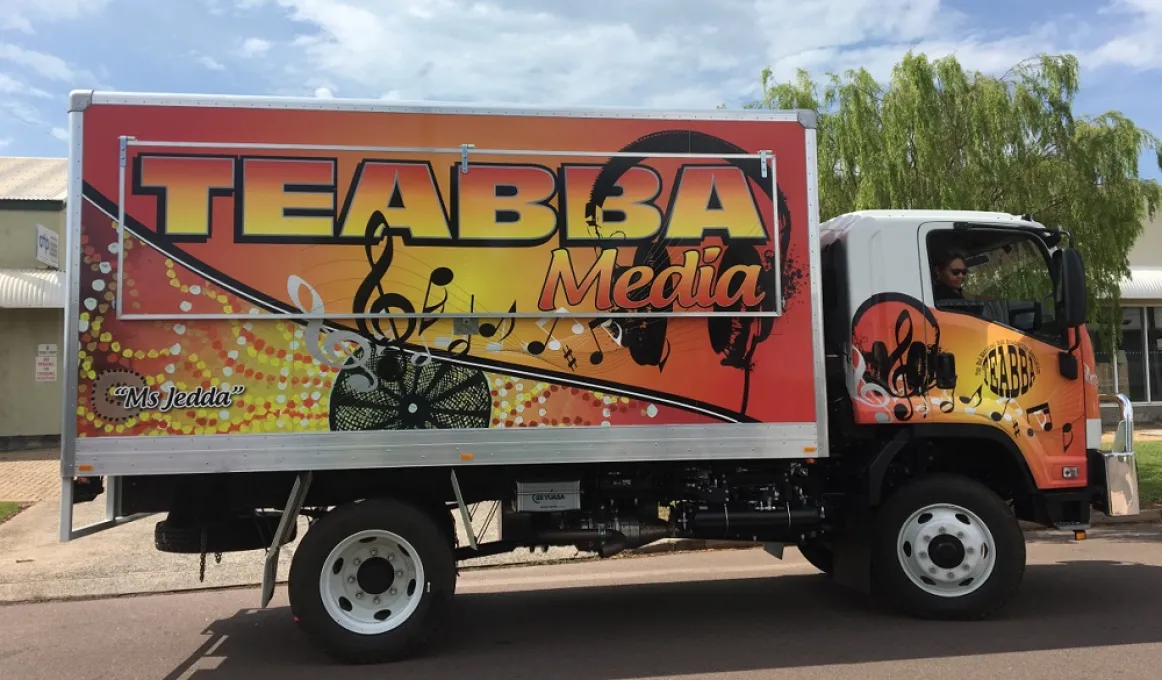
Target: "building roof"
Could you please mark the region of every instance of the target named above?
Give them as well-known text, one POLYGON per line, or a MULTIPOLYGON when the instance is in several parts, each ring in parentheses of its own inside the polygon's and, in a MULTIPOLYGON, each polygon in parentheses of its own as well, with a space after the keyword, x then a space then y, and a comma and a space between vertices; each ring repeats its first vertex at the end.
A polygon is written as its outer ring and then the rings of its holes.
POLYGON ((1121 295, 1124 301, 1157 301, 1162 300, 1162 266, 1131 266, 1130 271, 1130 276, 1120 282, 1121 295))
POLYGON ((10 269, 0 269, 0 309, 29 309, 34 308, 63 309, 65 305, 65 272, 56 270, 10 269))
POLYGON ((0 200, 19 201, 65 201, 67 194, 67 159, 56 158, 0 157, 0 200))

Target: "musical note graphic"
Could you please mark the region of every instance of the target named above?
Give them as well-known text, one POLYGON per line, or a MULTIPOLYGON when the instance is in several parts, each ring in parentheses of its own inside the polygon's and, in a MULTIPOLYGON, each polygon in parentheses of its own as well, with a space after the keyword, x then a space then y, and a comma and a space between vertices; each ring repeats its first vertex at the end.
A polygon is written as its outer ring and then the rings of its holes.
POLYGON ((954 400, 955 398, 955 390, 954 388, 950 396, 947 392, 942 393, 941 398, 932 398, 932 401, 938 405, 940 411, 945 414, 950 414, 954 412, 955 408, 954 400))
POLYGON ((604 358, 604 352, 601 347, 594 329, 602 324, 601 319, 595 319, 589 322, 588 327, 591 336, 595 345, 595 349, 590 356, 590 363, 594 365, 600 365, 604 358))
POLYGON ((1015 399, 1003 398, 998 399, 1004 404, 1002 411, 994 411, 989 415, 994 422, 999 422, 1003 419, 1011 420, 1012 416, 1007 413, 1009 405, 1015 401, 1015 399))
MULTIPOLYGON (((429 305, 428 301, 431 295, 433 285, 445 288, 455 279, 452 270, 446 267, 440 267, 433 270, 430 274, 422 306, 424 312, 429 313, 438 311, 443 313, 448 299, 448 294, 445 289, 443 298, 438 303, 429 305)), ((426 329, 437 323, 438 318, 421 318, 419 326, 419 332, 421 337, 426 329)))
MULTIPOLYGON (((1052 431, 1053 425, 1051 410, 1048 401, 1030 408, 1026 412, 1026 419, 1031 416, 1037 415, 1038 423, 1043 431, 1052 431)), ((1032 427, 1029 427, 1029 433, 1031 437, 1033 433, 1032 427)))
POLYGON ((570 369, 575 370, 576 364, 577 366, 577 361, 571 348, 570 349, 567 345, 563 354, 563 355, 567 362, 570 369))
POLYGON ((983 384, 976 389, 976 391, 969 397, 963 396, 959 397, 961 403, 966 405, 966 412, 970 414, 975 414, 975 409, 983 403, 983 384))
MULTIPOLYGON (((491 339, 499 332, 500 325, 507 325, 507 330, 504 335, 490 341, 486 346, 486 351, 500 351, 503 346, 503 341, 509 337, 515 329, 515 319, 511 318, 502 319, 499 325, 490 322, 484 322, 479 325, 479 334, 483 337, 491 339)), ((510 314, 516 314, 516 304, 514 301, 507 312, 510 314)))
MULTIPOLYGON (((531 355, 538 356, 543 353, 548 346, 555 344, 554 350, 560 347, 559 341, 553 339, 553 334, 560 319, 559 317, 553 319, 552 324, 548 330, 544 341, 535 340, 528 343, 527 349, 531 355)), ((541 319, 536 324, 543 329, 546 319, 541 319)))

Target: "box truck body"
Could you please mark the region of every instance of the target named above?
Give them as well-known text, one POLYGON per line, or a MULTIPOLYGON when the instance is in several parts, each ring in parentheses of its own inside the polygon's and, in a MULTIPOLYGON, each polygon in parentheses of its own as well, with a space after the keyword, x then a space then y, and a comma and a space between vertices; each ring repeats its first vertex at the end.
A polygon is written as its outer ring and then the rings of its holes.
POLYGON ((96 474, 459 464, 466 455, 478 462, 543 463, 682 457, 801 457, 823 449, 822 366, 815 223, 807 130, 793 114, 681 118, 519 113, 486 110, 381 112, 163 105, 93 105, 85 113, 81 215, 77 337, 80 342, 75 463, 96 474))

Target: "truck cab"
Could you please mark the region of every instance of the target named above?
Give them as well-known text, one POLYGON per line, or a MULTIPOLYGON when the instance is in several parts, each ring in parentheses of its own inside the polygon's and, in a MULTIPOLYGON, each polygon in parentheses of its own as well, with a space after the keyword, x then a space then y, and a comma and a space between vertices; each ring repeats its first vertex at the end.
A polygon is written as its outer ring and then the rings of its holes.
POLYGON ((895 451, 901 442, 927 450, 927 462, 990 480, 1010 496, 1020 518, 1055 527, 1087 527, 1091 506, 1119 514, 1137 513, 1136 479, 1131 459, 1102 456, 1100 406, 1093 347, 1085 327, 1085 279, 1079 254, 1064 242, 1072 236, 1025 217, 996 212, 929 210, 874 210, 849 213, 821 225, 821 252, 833 448, 866 449, 870 440, 895 451))

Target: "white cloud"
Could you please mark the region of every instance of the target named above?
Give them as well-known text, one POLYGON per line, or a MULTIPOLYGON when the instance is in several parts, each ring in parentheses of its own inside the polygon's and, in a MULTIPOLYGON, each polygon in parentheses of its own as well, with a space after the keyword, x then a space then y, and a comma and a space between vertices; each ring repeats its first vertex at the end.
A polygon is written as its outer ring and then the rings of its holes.
POLYGON ((211 70, 220 71, 226 70, 226 67, 222 63, 210 56, 206 55, 202 55, 197 58, 197 62, 206 68, 211 70))
POLYGON ((1162 67, 1162 0, 1113 0, 1102 10, 1101 14, 1120 19, 1130 28, 1126 32, 1109 40, 1087 55, 1087 63, 1095 67, 1106 66, 1125 66, 1136 69, 1150 69, 1162 67))
POLYGON ((2 11, 4 15, 0 19, 0 29, 18 31, 28 34, 35 33, 34 23, 42 21, 47 22, 76 19, 86 15, 97 15, 104 11, 112 0, 4 0, 2 11))
POLYGON ((24 101, 16 97, 0 97, 0 110, 24 124, 30 126, 42 128, 46 125, 38 109, 24 101))
POLYGON ((23 95, 41 98, 51 98, 52 95, 41 89, 33 87, 9 74, 4 73, 0 73, 0 93, 7 95, 23 95))
POLYGON ((331 89, 326 87, 320 87, 315 90, 314 94, 316 98, 325 99, 331 99, 334 97, 333 93, 331 89))
POLYGON ((0 43, 0 60, 11 62, 17 65, 30 69, 40 76, 49 79, 63 81, 75 80, 88 74, 74 70, 61 58, 51 54, 25 49, 17 45, 9 43, 0 43))
POLYGON ((5 137, 7 138, 0 139, 0 149, 10 146, 14 140, 10 137, 5 137))
MULTIPOLYGON (((725 100, 749 99, 757 94, 759 70, 769 65, 778 80, 793 78, 796 67, 807 67, 820 80, 825 72, 865 66, 878 78, 889 78, 891 69, 909 48, 936 57, 955 54, 967 68, 999 73, 1037 53, 1092 50, 1111 35, 1063 12, 1026 26, 993 22, 987 31, 979 18, 966 14, 972 7, 938 0, 745 0, 639 0, 631 4, 612 0, 592 0, 586 3, 545 3, 537 0, 311 0, 233 0, 241 12, 280 11, 303 28, 291 42, 280 90, 310 91, 322 82, 337 83, 358 97, 383 93, 384 98, 575 104, 615 104, 709 108, 725 100)), ((1116 53, 1116 41, 1097 53, 1093 63, 1154 63, 1162 51, 1162 41, 1129 38, 1137 52, 1116 53)), ((1162 14, 1160 0, 1119 0, 1116 21, 1123 27, 1139 22, 1144 13, 1162 14)))
MULTIPOLYGON (((504 3, 462 0, 402 0, 388 4, 369 0, 277 0, 291 18, 311 28, 292 43, 302 60, 295 71, 354 85, 353 92, 390 92, 404 99, 417 98, 581 102, 629 102, 673 97, 674 84, 683 82, 697 68, 704 74, 720 74, 735 89, 757 78, 757 67, 737 58, 737 45, 755 35, 746 18, 750 3, 743 0, 722 0, 712 9, 705 3, 646 0, 628 6, 611 0, 593 0, 588 7, 564 3, 547 6, 535 0, 514 0, 504 3), (744 20, 721 22, 734 28, 713 30, 717 18, 732 14, 744 20)), ((305 79, 298 73, 293 77, 301 84, 305 79)))
POLYGON ((61 127, 53 127, 51 131, 52 136, 59 140, 68 142, 69 137, 69 133, 65 128, 61 127))
POLYGON ((260 38, 252 37, 247 39, 243 42, 242 51, 245 56, 256 56, 261 55, 267 52, 271 49, 272 45, 270 41, 260 38))

